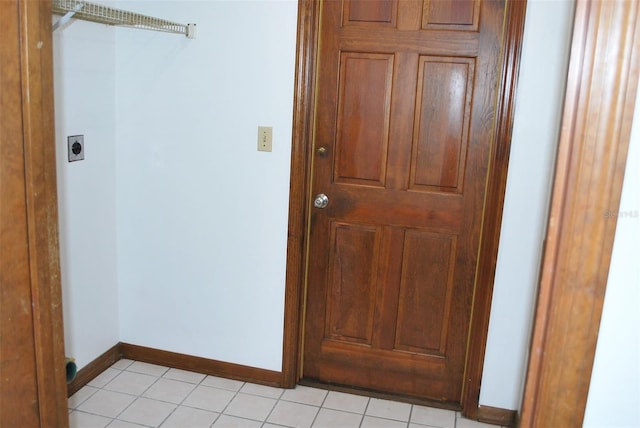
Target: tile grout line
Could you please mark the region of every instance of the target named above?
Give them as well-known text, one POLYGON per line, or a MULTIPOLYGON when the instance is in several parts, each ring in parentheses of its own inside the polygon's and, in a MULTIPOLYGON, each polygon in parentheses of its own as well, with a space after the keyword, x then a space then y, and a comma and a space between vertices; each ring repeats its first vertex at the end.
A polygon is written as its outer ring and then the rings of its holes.
MULTIPOLYGON (((279 397, 276 401, 271 409, 268 413, 264 420, 264 421, 261 422, 261 426, 264 426, 267 422, 269 418, 277 406, 280 401, 280 399, 284 394, 284 390, 281 390, 279 397)), ((272 424, 275 425, 277 424, 272 424)))
POLYGON ((363 412, 362 415, 360 422, 359 427, 362 428, 362 424, 364 423, 365 416, 369 407, 371 403, 371 397, 367 397, 367 403, 363 412))
MULTIPOLYGON (((196 384, 191 392, 186 395, 180 402, 181 403, 172 403, 170 404, 175 404, 176 407, 158 424, 158 427, 162 426, 176 411, 176 410, 180 408, 181 404, 190 394, 199 385, 197 384, 196 384)), ((160 379, 164 379, 161 375, 147 390, 157 383, 160 379)), ((166 375, 170 369, 165 372, 166 375)), ((165 401, 159 400, 155 400, 158 401, 164 402, 165 401)), ((169 380, 170 379, 164 378, 165 379, 169 380)))
MULTIPOLYGON (((196 372, 191 372, 198 375, 196 381, 188 376, 182 377, 178 374, 167 377, 173 368, 157 365, 153 365, 162 369, 159 374, 152 374, 148 372, 132 370, 136 360, 132 360, 123 368, 110 367, 115 373, 103 386, 86 385, 94 390, 68 410, 71 414, 75 412, 100 417, 107 420, 106 428, 112 425, 117 421, 131 423, 141 427, 160 426, 165 423, 179 409, 195 409, 217 414, 209 427, 214 427, 223 415, 257 423, 263 428, 268 425, 288 427, 276 422, 269 422, 277 407, 283 403, 292 403, 314 408, 316 412, 310 422, 309 428, 318 422, 321 409, 337 411, 359 416, 358 428, 364 428, 366 416, 380 420, 386 420, 396 423, 402 423, 405 428, 410 428, 417 407, 410 403, 408 420, 404 421, 400 419, 369 415, 366 414, 372 408, 373 398, 364 396, 366 404, 361 412, 335 409, 326 406, 331 391, 325 391, 319 403, 304 401, 304 398, 285 398, 286 389, 277 387, 277 395, 242 390, 253 383, 239 381, 239 386, 230 389, 219 386, 203 385, 208 378, 219 378, 196 372), (142 423, 125 421, 119 418, 137 402, 141 397, 152 402, 162 403, 174 406, 172 410, 156 425, 144 425, 150 421, 142 423), (122 394, 129 397, 133 397, 133 401, 127 405, 113 417, 78 409, 100 391, 122 394), (246 416, 238 416, 225 413, 240 394, 274 400, 273 405, 262 420, 246 416), (231 392, 232 396, 219 413, 210 409, 203 409, 184 404, 185 402, 198 387, 214 390, 231 392), (163 379, 168 382, 176 382, 188 385, 191 389, 177 402, 167 401, 162 398, 144 397, 149 391, 163 379), (145 388, 136 394, 129 392, 107 389, 110 384, 114 382, 126 373, 153 377, 153 381, 145 388)), ((458 413, 453 411, 454 419, 452 428, 458 428, 458 413)), ((424 428, 436 428, 425 425, 424 428)), ((424 425, 416 423, 420 428, 424 425)))
POLYGON ((324 404, 326 401, 329 395, 329 391, 326 391, 326 392, 323 399, 318 408, 318 410, 316 413, 316 414, 311 422, 310 427, 311 428, 313 427, 319 415, 321 410, 324 408, 324 404))
MULTIPOLYGON (((85 399, 74 408, 73 407, 73 411, 86 414, 106 418, 111 420, 104 426, 106 427, 114 422, 115 418, 86 411, 82 410, 78 410, 79 407, 100 391, 113 392, 116 391, 105 390, 104 387, 117 378, 124 370, 118 369, 112 369, 120 372, 103 385, 100 387, 89 385, 93 388, 98 388, 95 392, 85 399)), ((125 395, 134 396, 131 394, 127 394, 125 395)))
MULTIPOLYGON (((185 396, 179 403, 171 403, 176 404, 176 408, 163 420, 159 426, 162 426, 176 411, 177 410, 182 407, 187 407, 191 409, 195 409, 199 410, 208 411, 214 413, 218 413, 218 412, 211 411, 207 409, 201 409, 182 404, 186 401, 185 400, 200 386, 205 387, 207 386, 201 384, 207 379, 208 375, 204 375, 198 382, 194 384, 189 382, 185 382, 180 380, 175 379, 165 378, 164 379, 177 381, 187 383, 194 385, 193 389, 188 393, 185 396)), ((220 413, 215 417, 210 427, 216 422, 222 413, 220 413)), ((197 373, 196 371, 191 373, 197 373)), ((165 374, 169 371, 168 370, 165 374)))
POLYGON ((409 417, 407 423, 407 428, 409 428, 411 424, 411 421, 413 416, 414 408, 414 404, 411 404, 409 415, 409 417))
POLYGON ((247 382, 243 382, 237 390, 232 390, 205 385, 202 384, 208 377, 213 377, 218 378, 217 376, 205 375, 196 385, 192 391, 186 395, 180 403, 177 408, 182 406, 190 409, 194 409, 201 410, 217 414, 210 426, 211 428, 217 422, 224 413, 224 412, 229 405, 235 398, 247 382), (222 391, 233 392, 233 396, 220 412, 208 409, 202 409, 198 407, 194 407, 186 404, 183 404, 187 399, 198 387, 209 388, 222 391))
MULTIPOLYGON (((135 364, 135 360, 125 368, 119 375, 115 377, 108 383, 105 386, 112 382, 124 372, 126 371, 132 373, 147 375, 156 377, 155 381, 153 382, 139 394, 138 394, 134 400, 119 413, 113 418, 109 425, 113 423, 114 420, 119 420, 130 423, 132 422, 119 419, 117 418, 121 415, 128 409, 140 398, 141 398, 144 393, 161 378, 163 374, 167 372, 170 369, 168 368, 159 376, 150 375, 147 373, 142 373, 129 370, 126 369, 130 367, 135 364)), ((159 424, 161 425, 166 419, 166 418, 159 424)), ((117 391, 111 391, 114 392, 119 392, 117 391)), ((164 367, 163 365, 159 367, 164 367)))
MULTIPOLYGON (((105 390, 104 387, 114 380, 121 374, 123 370, 117 369, 113 369, 118 371, 120 372, 103 385, 101 387, 97 387, 93 386, 91 387, 97 388, 97 392, 96 390, 91 396, 95 395, 96 394, 100 391, 105 391, 112 392, 114 391, 105 390)), ((81 412, 92 415, 106 418, 111 420, 104 426, 106 427, 111 424, 112 424, 115 419, 111 417, 94 413, 83 411, 81 411, 81 412)), ((87 397, 82 403, 89 401, 87 397)), ((113 367, 108 367, 111 368, 113 367)), ((132 394, 127 394, 130 395, 132 394)), ((80 406, 79 404, 78 407, 80 406)))
MULTIPOLYGON (((238 395, 242 389, 247 383, 248 382, 243 382, 239 389, 235 391, 233 396, 219 413, 211 425, 212 428, 221 417, 223 415, 225 415, 225 411, 233 401, 238 395)), ((232 415, 227 415, 230 416, 234 416, 232 415)))

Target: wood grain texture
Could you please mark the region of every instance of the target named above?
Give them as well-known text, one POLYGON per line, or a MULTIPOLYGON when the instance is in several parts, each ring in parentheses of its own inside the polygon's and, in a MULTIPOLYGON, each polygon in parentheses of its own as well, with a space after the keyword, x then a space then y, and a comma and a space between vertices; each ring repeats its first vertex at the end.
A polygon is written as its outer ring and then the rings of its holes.
POLYGON ((2 1, 0 6, 3 37, 0 46, 0 100, 2 115, 2 125, 0 133, 0 202, 2 258, 0 262, 1 288, 0 310, 2 314, 0 352, 2 375, 0 383, 0 426, 68 426, 59 264, 55 150, 53 123, 53 82, 51 22, 51 3, 46 1, 2 1))
POLYGON ((331 297, 330 304, 327 309, 325 336, 334 340, 357 343, 372 344, 376 288, 376 262, 379 246, 380 228, 339 223, 332 223, 331 228, 331 254, 330 258, 333 262, 329 269, 329 275, 332 286, 328 291, 331 297))
POLYGON ((328 153, 313 160, 313 194, 326 193, 330 201, 326 208, 311 210, 303 375, 323 381, 418 395, 444 401, 459 401, 462 394, 467 344, 482 223, 490 155, 493 149, 497 101, 496 89, 501 75, 501 50, 505 1, 481 1, 481 30, 469 36, 468 46, 451 45, 439 38, 443 30, 426 30, 406 16, 415 13, 415 2, 398 1, 397 14, 401 29, 371 23, 365 27, 342 26, 343 3, 323 2, 314 127, 314 144, 324 146, 328 153), (334 222, 380 228, 388 241, 396 228, 404 235, 401 251, 354 251, 334 252, 330 225, 334 222), (327 331, 327 316, 331 316, 335 307, 350 306, 350 311, 338 311, 357 327, 360 343, 336 342, 327 331), (438 244, 453 238, 457 241, 455 258, 450 259, 450 248, 438 244), (418 191, 409 187, 412 170, 423 188, 418 191), (346 306, 332 300, 360 294, 362 299, 348 298, 346 306), (459 53, 470 48, 478 49, 468 57, 459 53), (377 292, 381 286, 388 290, 403 288, 400 292, 377 292), (448 54, 444 56, 431 54, 430 47, 448 54), (349 253, 349 263, 334 259, 349 253), (438 259, 444 249, 445 263, 438 259), (340 276, 333 274, 339 264, 340 276), (428 48, 422 40, 432 41, 428 48), (388 342, 399 346, 385 347, 388 342), (402 273, 392 277, 388 272, 402 273))
POLYGON ((521 427, 581 427, 583 422, 616 225, 616 218, 604 214, 618 211, 640 68, 640 31, 639 4, 635 1, 582 1, 577 4, 565 102, 550 213, 521 419, 521 427))
POLYGON ((381 23, 394 24, 396 13, 398 0, 346 0, 343 4, 344 25, 359 23, 381 23))
POLYGON ((450 236, 417 230, 405 231, 398 303, 398 312, 395 330, 395 349, 410 352, 446 356, 447 329, 452 303, 454 266, 456 257, 455 245, 456 235, 450 236))
POLYGON ((472 103, 475 60, 468 58, 452 58, 421 56, 419 60, 418 88, 417 92, 411 168, 411 183, 409 187, 413 190, 442 191, 461 191, 458 185, 462 183, 469 137, 469 123, 472 103))
POLYGON ((0 310, 2 317, 0 351, 2 374, 0 381, 0 426, 16 426, 20 423, 32 426, 39 425, 37 374, 35 368, 35 345, 33 335, 34 322, 31 301, 31 282, 29 266, 29 248, 25 180, 22 116, 22 99, 20 54, 18 10, 18 2, 0 2, 0 12, 5 40, 0 45, 0 53, 2 60, 0 102, 4 120, 0 129, 0 205, 2 258, 0 268, 1 291, 0 310), (3 397, 13 397, 9 401, 3 397))
POLYGON ((393 55, 372 54, 347 52, 341 54, 340 62, 341 66, 339 89, 340 104, 338 108, 335 150, 335 165, 334 178, 335 182, 384 186, 386 174, 390 112, 391 87, 393 71, 393 55), (354 116, 363 120, 353 120, 354 116))
MULTIPOLYGON (((307 244, 304 232, 308 226, 310 169, 313 147, 310 128, 313 119, 312 108, 316 103, 313 85, 318 64, 316 56, 320 2, 300 0, 299 4, 298 49, 294 113, 294 137, 293 141, 287 270, 283 374, 284 384, 293 385, 301 377, 301 346, 303 307, 306 296, 304 277, 306 263, 304 253, 307 244)), ((463 405, 470 414, 477 414, 479 393, 494 273, 507 162, 513 113, 513 108, 526 1, 508 2, 505 37, 506 43, 502 65, 503 75, 500 87, 500 99, 496 130, 496 146, 491 156, 492 168, 486 202, 488 208, 481 238, 496 237, 483 243, 480 253, 479 277, 476 286, 481 301, 474 308, 471 327, 472 331, 467 357, 463 405)), ((433 28, 456 29, 464 31, 445 31, 430 39, 407 32, 397 43, 402 47, 414 46, 417 42, 433 55, 445 55, 454 48, 459 56, 473 56, 479 46, 473 42, 475 35, 468 30, 474 30, 479 14, 474 14, 474 25, 428 24, 433 28)), ((362 29, 370 24, 353 22, 342 28, 349 39, 343 43, 343 50, 353 50, 362 44, 362 29)), ((423 9, 416 7, 411 13, 398 14, 393 18, 398 29, 414 28, 424 22, 423 9)), ((411 121, 391 123, 390 132, 399 134, 408 130, 409 139, 412 129, 411 121)), ((383 243, 383 251, 391 251, 401 243, 394 234, 388 234, 383 243)), ((450 221, 461 221, 461 219, 444 219, 439 212, 425 213, 438 221, 441 227, 447 228, 450 221)), ((387 53, 390 47, 385 44, 385 29, 380 29, 378 52, 387 53)), ((401 168, 402 160, 391 156, 388 160, 388 168, 401 168)), ((396 63, 410 63, 414 59, 400 53, 395 59, 396 63)), ((382 206, 378 215, 387 216, 388 212, 399 209, 395 206, 382 206)), ((444 207, 457 202, 439 197, 438 204, 444 207)), ((386 184, 397 187, 399 181, 392 176, 386 184)), ((398 94, 397 100, 413 96, 408 92, 398 94)), ((383 275, 392 276, 399 274, 390 270, 383 275)), ((412 83, 406 82, 402 86, 409 89, 412 83)), ((410 2, 410 5, 419 6, 419 2, 410 2)), ((401 109, 397 103, 391 109, 401 109)))
POLYGON ((510 410, 488 406, 481 406, 478 407, 477 416, 477 420, 483 422, 501 426, 504 427, 513 427, 518 426, 517 413, 515 410, 510 410))
POLYGON ((410 396, 402 396, 402 395, 369 390, 346 386, 319 382, 311 379, 306 379, 302 378, 298 384, 302 385, 330 391, 335 391, 339 392, 384 400, 394 401, 408 403, 427 407, 431 407, 435 409, 443 409, 447 410, 460 411, 459 403, 444 403, 439 401, 431 400, 410 396))
POLYGON ((472 0, 458 0, 449 2, 438 0, 429 0, 424 3, 423 12, 423 27, 427 29, 449 29, 466 30, 477 29, 480 11, 480 2, 472 0))

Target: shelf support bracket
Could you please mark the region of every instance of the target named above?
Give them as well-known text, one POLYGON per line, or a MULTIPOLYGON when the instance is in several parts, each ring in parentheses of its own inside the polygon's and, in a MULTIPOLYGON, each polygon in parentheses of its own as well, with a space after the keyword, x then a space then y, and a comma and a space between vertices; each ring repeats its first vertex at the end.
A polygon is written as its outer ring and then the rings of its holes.
POLYGON ((75 6, 74 10, 68 12, 63 16, 53 25, 52 29, 54 32, 59 28, 64 25, 78 12, 84 7, 84 4, 80 3, 79 3, 75 6))

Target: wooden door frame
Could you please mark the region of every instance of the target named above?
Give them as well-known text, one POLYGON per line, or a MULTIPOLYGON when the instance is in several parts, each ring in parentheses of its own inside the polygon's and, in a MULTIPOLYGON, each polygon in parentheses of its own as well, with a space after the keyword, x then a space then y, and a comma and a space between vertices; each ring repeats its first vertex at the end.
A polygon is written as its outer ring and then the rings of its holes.
MULTIPOLYGON (((314 89, 316 76, 317 50, 320 10, 320 2, 312 0, 298 0, 298 32, 295 80, 288 239, 285 296, 282 380, 282 386, 293 387, 302 376, 303 329, 306 286, 306 278, 311 180, 313 132, 312 128, 315 102, 314 89)), ((482 417, 482 410, 479 406, 479 395, 487 336, 505 191, 514 112, 516 88, 524 26, 526 0, 507 1, 504 50, 502 57, 502 77, 498 89, 497 117, 494 131, 495 141, 492 147, 479 255, 479 264, 474 293, 475 297, 471 317, 468 352, 466 359, 465 381, 461 402, 465 416, 475 418, 482 417)))
POLYGON ((640 6, 636 0, 614 1, 580 0, 577 4, 568 77, 549 221, 522 409, 521 427, 581 427, 587 400, 617 221, 617 216, 604 213, 618 212, 633 117, 640 65, 640 6))
MULTIPOLYGON (((7 208, 3 212, 2 223, 12 228, 20 228, 26 221, 26 242, 13 239, 2 243, 3 252, 25 247, 27 252, 24 264, 3 266, 8 281, 1 284, 3 298, 13 299, 18 269, 27 270, 31 299, 21 303, 30 308, 33 326, 30 337, 14 336, 25 330, 14 328, 6 341, 29 342, 35 356, 14 354, 11 359, 3 361, 3 382, 11 382, 17 394, 2 398, 2 409, 24 417, 30 413, 36 413, 41 426, 68 427, 68 413, 67 404, 59 258, 57 189, 54 124, 52 28, 50 1, 30 0, 14 0, 16 14, 2 17, 2 24, 12 28, 17 27, 19 34, 9 30, 0 43, 15 46, 19 57, 6 58, 7 68, 3 67, 2 86, 1 90, 14 91, 16 81, 21 85, 21 101, 3 110, 2 126, 7 130, 9 153, 16 153, 16 146, 21 146, 24 175, 18 184, 16 175, 11 173, 16 156, 0 157, 3 170, 11 172, 2 178, 24 188, 25 210, 7 208), (34 378, 35 396, 28 396, 17 393, 34 378)), ((10 301, 19 307, 19 302, 10 301)))

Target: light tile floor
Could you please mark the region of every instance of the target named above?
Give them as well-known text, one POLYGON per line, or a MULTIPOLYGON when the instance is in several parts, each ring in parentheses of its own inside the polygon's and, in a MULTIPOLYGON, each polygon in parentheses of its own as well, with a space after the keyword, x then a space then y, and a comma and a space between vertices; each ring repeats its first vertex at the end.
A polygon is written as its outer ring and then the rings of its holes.
POLYGON ((226 379, 124 359, 117 362, 68 399, 71 428, 96 428, 100 427, 121 428, 157 427, 170 428, 229 427, 254 427, 273 428, 277 427, 380 428, 496 428, 492 426, 463 418, 457 412, 302 386, 291 389, 281 389, 226 379))

